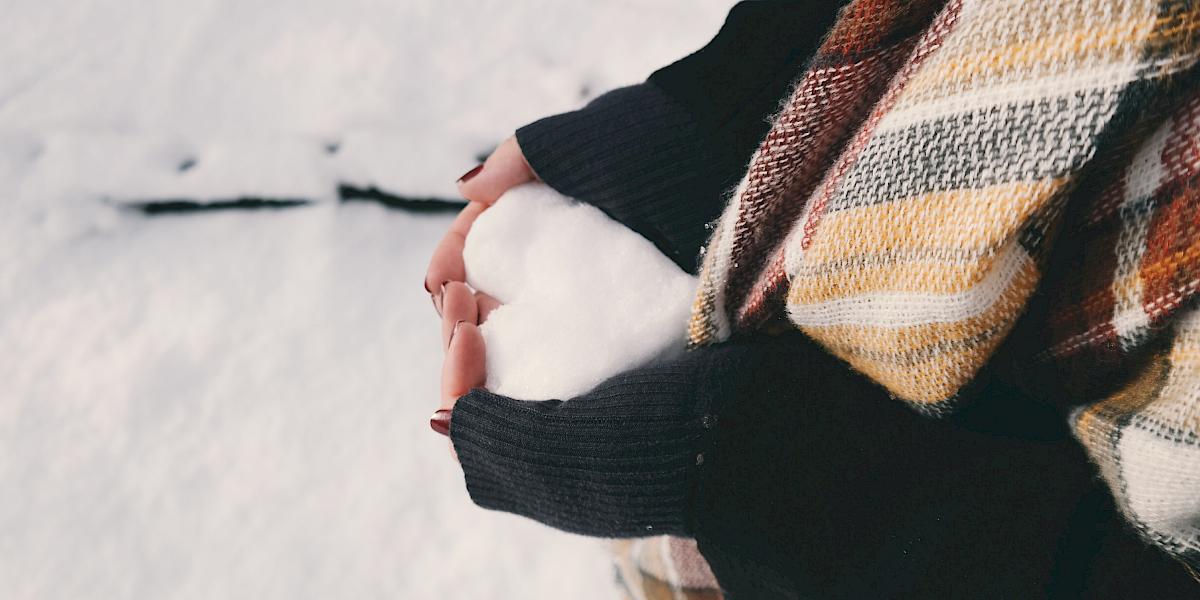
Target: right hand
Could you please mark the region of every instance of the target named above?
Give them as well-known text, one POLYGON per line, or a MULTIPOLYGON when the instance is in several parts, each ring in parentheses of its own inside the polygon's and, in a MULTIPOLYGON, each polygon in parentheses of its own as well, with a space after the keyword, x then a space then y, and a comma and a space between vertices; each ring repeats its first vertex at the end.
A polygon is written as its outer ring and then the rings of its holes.
POLYGON ((465 239, 476 217, 498 200, 501 195, 512 187, 537 180, 536 176, 526 161, 516 139, 514 135, 503 141, 482 165, 477 166, 458 180, 459 193, 470 202, 460 213, 435 249, 424 280, 425 289, 431 295, 435 309, 440 316, 443 312, 444 286, 450 282, 465 282, 466 274, 462 255, 465 239))

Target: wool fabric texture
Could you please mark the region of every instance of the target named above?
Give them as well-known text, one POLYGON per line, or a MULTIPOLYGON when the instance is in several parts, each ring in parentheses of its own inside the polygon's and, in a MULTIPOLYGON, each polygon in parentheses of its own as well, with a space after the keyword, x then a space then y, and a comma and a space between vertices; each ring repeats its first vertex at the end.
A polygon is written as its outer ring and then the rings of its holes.
POLYGON ((786 320, 897 397, 925 413, 942 416, 958 407, 964 390, 1007 339, 1020 363, 1057 370, 1064 381, 1084 381, 1071 424, 1127 517, 1143 536, 1194 569, 1200 569, 1200 312, 1194 300, 1200 284, 1200 139, 1200 85, 1196 84, 1200 4, 1190 0, 1061 0, 1051 3, 1014 0, 855 0, 847 6, 780 110, 716 226, 705 252, 689 333, 691 344, 701 347, 786 320), (1115 375, 1121 382, 1094 397, 1085 382, 1115 375))

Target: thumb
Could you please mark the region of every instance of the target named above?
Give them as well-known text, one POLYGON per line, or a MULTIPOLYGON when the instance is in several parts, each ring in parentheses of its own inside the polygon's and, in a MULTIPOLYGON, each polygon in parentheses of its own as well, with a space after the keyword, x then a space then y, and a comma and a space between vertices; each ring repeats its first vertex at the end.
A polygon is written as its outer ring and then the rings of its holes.
POLYGON ((458 180, 459 193, 466 199, 491 205, 507 190, 518 185, 536 180, 536 176, 526 161, 515 137, 510 136, 496 148, 484 163, 466 174, 458 180))
POLYGON ((467 321, 458 321, 453 330, 443 364, 441 384, 441 409, 451 409, 458 398, 476 387, 482 387, 486 384, 485 347, 483 337, 474 323, 467 321))

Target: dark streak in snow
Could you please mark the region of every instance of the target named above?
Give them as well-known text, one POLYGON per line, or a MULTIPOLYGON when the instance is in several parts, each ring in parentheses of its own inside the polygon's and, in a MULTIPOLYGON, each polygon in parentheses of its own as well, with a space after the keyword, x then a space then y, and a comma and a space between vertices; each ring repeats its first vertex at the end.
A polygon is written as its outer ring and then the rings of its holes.
MULTIPOLYGON (((313 204, 311 200, 300 198, 239 197, 238 198, 201 201, 186 199, 154 199, 119 203, 122 209, 136 211, 148 216, 171 215, 228 210, 277 210, 313 204)), ((338 188, 339 201, 344 202, 373 202, 389 208, 421 213, 457 212, 467 205, 465 201, 431 197, 411 197, 401 196, 382 191, 374 187, 361 188, 341 183, 338 188)))
POLYGON ((343 202, 375 202, 387 207, 401 209, 412 212, 433 213, 457 211, 466 206, 466 201, 429 197, 422 198, 401 196, 382 191, 374 187, 361 188, 345 184, 338 186, 339 199, 343 202))
POLYGON ((309 200, 299 199, 280 199, 249 197, 243 197, 234 199, 209 201, 207 202, 182 199, 171 199, 151 200, 129 203, 123 203, 123 207, 135 210, 147 215, 182 214, 234 209, 243 210, 274 210, 288 208, 310 204, 309 200))

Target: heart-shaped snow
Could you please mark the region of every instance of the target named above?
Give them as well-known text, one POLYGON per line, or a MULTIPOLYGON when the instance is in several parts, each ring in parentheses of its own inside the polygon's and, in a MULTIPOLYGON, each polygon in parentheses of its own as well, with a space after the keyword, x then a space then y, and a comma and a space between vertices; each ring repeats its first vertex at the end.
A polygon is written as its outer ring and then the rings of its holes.
POLYGON ((594 207, 570 199, 541 184, 526 184, 509 190, 474 222, 465 244, 464 257, 469 285, 502 301, 481 329, 487 348, 488 390, 523 400, 566 399, 584 393, 612 375, 680 354, 685 348, 686 329, 696 278, 683 271, 646 239, 613 220, 594 207))

